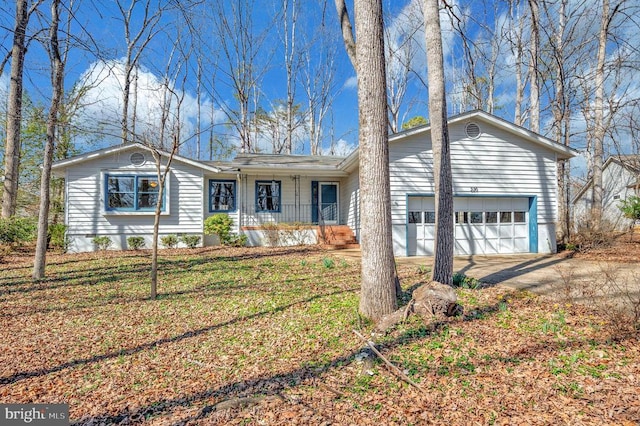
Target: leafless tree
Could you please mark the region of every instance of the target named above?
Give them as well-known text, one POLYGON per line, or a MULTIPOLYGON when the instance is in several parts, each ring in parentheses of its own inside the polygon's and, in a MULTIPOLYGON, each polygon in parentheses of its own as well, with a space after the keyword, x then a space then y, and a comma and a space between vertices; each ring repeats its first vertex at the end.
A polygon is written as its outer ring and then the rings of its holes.
POLYGON ((258 107, 261 94, 260 87, 272 53, 266 44, 269 26, 259 31, 253 20, 254 8, 254 0, 241 0, 234 2, 218 2, 217 6, 213 8, 211 19, 214 35, 219 43, 220 57, 217 66, 216 74, 219 78, 218 83, 213 89, 213 97, 219 102, 219 106, 227 117, 228 123, 235 131, 239 140, 239 147, 241 152, 252 152, 255 148, 254 144, 257 128, 255 121, 255 113, 258 107), (225 87, 231 91, 232 99, 227 99, 220 87, 225 87))
POLYGON ((27 47, 27 28, 30 17, 37 9, 43 0, 34 1, 29 7, 29 0, 15 0, 16 7, 15 24, 13 32, 13 41, 11 53, 11 69, 7 112, 6 141, 4 157, 5 165, 1 214, 3 218, 7 218, 15 214, 17 202, 21 148, 21 131, 24 63, 27 47))
POLYGON ((438 4, 438 0, 425 0, 424 4, 425 26, 425 34, 427 50, 429 89, 429 115, 431 130, 431 138, 433 155, 436 220, 435 255, 432 273, 432 280, 447 285, 453 285, 453 249, 454 245, 453 200, 452 179, 446 103, 444 65, 441 29, 438 4))
MULTIPOLYGON (((127 144, 131 139, 131 128, 135 129, 136 111, 130 112, 131 85, 135 82, 137 69, 142 55, 149 44, 160 31, 160 23, 165 7, 160 0, 117 0, 116 4, 122 21, 126 47, 126 52, 124 58, 124 64, 123 99, 121 119, 122 142, 127 144)), ((138 96, 136 91, 133 96, 138 96)))
POLYGON ((302 50, 303 64, 301 72, 301 80, 307 105, 304 123, 309 140, 310 150, 311 155, 319 155, 321 151, 326 120, 338 91, 336 80, 336 47, 335 38, 325 20, 324 12, 318 27, 312 29, 313 33, 305 38, 305 44, 302 50))
POLYGON ((45 273, 49 216, 50 198, 51 168, 53 160, 58 124, 58 115, 64 95, 64 74, 65 64, 63 60, 59 43, 58 31, 60 19, 59 9, 61 0, 51 0, 51 21, 49 33, 49 54, 51 65, 51 80, 53 92, 47 120, 46 143, 45 141, 43 168, 41 176, 37 239, 32 278, 37 280, 43 278, 45 273))
POLYGON ((540 45, 540 33, 539 29, 540 21, 540 17, 538 0, 528 0, 530 12, 531 28, 529 59, 529 127, 533 132, 540 133, 540 82, 539 75, 540 69, 539 65, 540 45))

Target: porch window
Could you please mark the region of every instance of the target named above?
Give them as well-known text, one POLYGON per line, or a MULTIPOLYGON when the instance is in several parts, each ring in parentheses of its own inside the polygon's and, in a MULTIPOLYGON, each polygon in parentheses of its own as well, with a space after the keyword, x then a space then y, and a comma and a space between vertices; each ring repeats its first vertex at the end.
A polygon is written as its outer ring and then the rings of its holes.
POLYGON ((236 194, 236 181, 230 180, 209 180, 209 212, 222 212, 233 211, 237 208, 235 206, 236 194))
POLYGON ((280 212, 280 199, 281 181, 277 181, 256 181, 256 212, 280 212))
MULTIPOLYGON (((114 175, 105 175, 106 185, 105 210, 110 211, 154 211, 159 199, 159 185, 158 178, 154 176, 114 175)), ((164 211, 164 204, 161 209, 164 211)))

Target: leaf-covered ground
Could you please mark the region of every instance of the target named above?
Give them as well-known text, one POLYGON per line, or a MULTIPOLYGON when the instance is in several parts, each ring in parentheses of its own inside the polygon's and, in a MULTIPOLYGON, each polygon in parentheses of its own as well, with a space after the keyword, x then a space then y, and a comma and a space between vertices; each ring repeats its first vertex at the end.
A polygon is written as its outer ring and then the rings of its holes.
MULTIPOLYGON (((6 257, 0 267, 0 402, 69 403, 72 422, 79 424, 144 424, 367 425, 411 424, 636 425, 640 417, 640 346, 637 334, 617 332, 599 312, 526 293, 513 293, 503 288, 459 289, 459 297, 465 308, 465 316, 427 325, 414 318, 387 336, 375 336, 380 351, 422 388, 415 388, 393 375, 380 360, 363 369, 362 344, 352 330, 368 335, 373 327, 358 317, 359 265, 336 254, 300 249, 213 249, 161 252, 160 299, 148 300, 148 253, 126 252, 50 256, 46 281, 32 283, 30 257, 6 257)), ((425 278, 415 266, 400 267, 403 286, 408 287, 425 278)))

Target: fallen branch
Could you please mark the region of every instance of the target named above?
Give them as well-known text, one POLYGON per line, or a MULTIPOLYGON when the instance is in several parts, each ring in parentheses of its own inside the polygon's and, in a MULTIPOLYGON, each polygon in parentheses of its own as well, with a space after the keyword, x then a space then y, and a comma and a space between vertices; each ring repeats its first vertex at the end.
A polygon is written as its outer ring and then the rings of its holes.
POLYGON ((377 349, 372 341, 367 339, 363 336, 357 331, 353 330, 354 333, 388 366, 391 371, 404 381, 420 390, 420 391, 424 392, 424 389, 418 384, 412 380, 397 367, 392 363, 380 352, 377 349))

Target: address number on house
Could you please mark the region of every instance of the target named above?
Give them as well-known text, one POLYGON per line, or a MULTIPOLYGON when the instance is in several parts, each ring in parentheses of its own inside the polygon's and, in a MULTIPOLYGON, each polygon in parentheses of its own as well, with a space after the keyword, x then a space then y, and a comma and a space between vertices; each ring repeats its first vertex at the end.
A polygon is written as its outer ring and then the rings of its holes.
POLYGON ((473 186, 471 187, 470 188, 470 192, 473 193, 478 193, 479 191, 477 186, 473 186))

